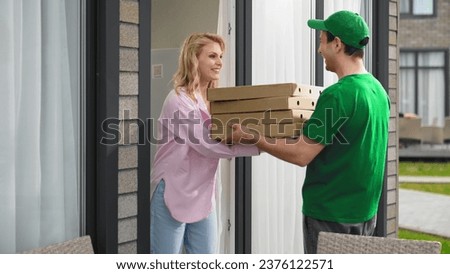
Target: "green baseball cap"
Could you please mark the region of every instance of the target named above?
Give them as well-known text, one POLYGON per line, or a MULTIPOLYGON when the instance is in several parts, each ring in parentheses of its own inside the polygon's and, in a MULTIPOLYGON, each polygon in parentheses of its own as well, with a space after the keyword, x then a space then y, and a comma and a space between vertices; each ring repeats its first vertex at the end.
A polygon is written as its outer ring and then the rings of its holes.
POLYGON ((358 14, 350 11, 343 10, 334 13, 325 20, 311 19, 307 21, 308 27, 315 29, 329 32, 335 36, 340 38, 344 43, 350 46, 360 49, 364 48, 367 42, 367 41, 362 42, 365 38, 369 38, 369 29, 366 23, 362 17, 358 14))

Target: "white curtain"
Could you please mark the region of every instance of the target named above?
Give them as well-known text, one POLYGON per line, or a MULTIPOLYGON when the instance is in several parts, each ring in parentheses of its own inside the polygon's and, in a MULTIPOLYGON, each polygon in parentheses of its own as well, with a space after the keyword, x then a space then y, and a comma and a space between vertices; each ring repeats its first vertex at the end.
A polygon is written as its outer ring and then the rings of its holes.
MULTIPOLYGON (((324 18, 326 18, 333 13, 339 10, 347 10, 357 12, 363 16, 364 12, 361 10, 362 6, 362 0, 335 0, 333 1, 324 1, 324 18)), ((326 87, 337 82, 338 79, 335 73, 330 72, 325 69, 325 62, 324 65, 324 86, 326 87)))
POLYGON ((422 119, 422 124, 426 126, 435 126, 444 127, 445 108, 445 104, 442 99, 445 98, 445 75, 444 71, 445 56, 443 52, 431 52, 418 53, 418 67, 441 67, 437 68, 419 69, 418 80, 418 93, 419 107, 418 112, 422 119))
MULTIPOLYGON (((226 253, 224 254, 234 253, 234 220, 235 205, 234 196, 234 159, 221 159, 219 163, 218 171, 216 175, 217 180, 216 191, 216 208, 218 223, 218 253, 226 253)), ((221 35, 225 39, 226 48, 223 57, 223 66, 219 83, 219 87, 230 87, 235 86, 235 0, 220 0, 219 5, 217 34, 221 35)))
POLYGON ((415 105, 416 101, 415 92, 415 80, 414 82, 415 74, 414 66, 415 62, 415 53, 401 53, 400 58, 400 66, 407 66, 412 68, 406 69, 400 69, 400 77, 399 82, 400 86, 399 93, 399 100, 400 104, 399 107, 399 111, 405 113, 416 113, 415 105))
POLYGON ((64 1, 12 0, 1 0, 0 5, 0 35, 2 39, 0 46, 0 124, 1 131, 0 138, 0 218, 0 253, 14 253, 76 237, 79 233, 78 117, 79 75, 79 40, 78 36, 80 12, 79 1, 68 0, 64 1))
MULTIPOLYGON (((276 1, 268 0, 254 0, 253 5, 253 30, 252 81, 253 85, 290 82, 310 84, 311 68, 311 54, 315 52, 312 46, 310 30, 306 25, 306 20, 312 17, 312 6, 311 1, 281 0, 276 1)), ((302 216, 301 212, 302 200, 301 191, 306 169, 288 163, 264 153, 257 157, 253 157, 252 162, 252 253, 303 253, 302 238, 302 216)))
MULTIPOLYGON (((312 84, 312 68, 316 65, 311 61, 318 48, 313 41, 314 33, 306 26, 306 21, 311 18, 315 18, 315 1, 277 0, 253 0, 253 54, 252 58, 253 84, 263 84, 289 82, 312 84)), ((285 162, 263 153, 260 157, 253 157, 252 166, 252 210, 252 253, 303 253, 302 218, 301 210, 302 206, 301 190, 304 179, 306 169, 285 162)), ((361 6, 361 0, 337 0, 333 1, 325 1, 325 18, 335 11, 345 9, 360 12, 361 6)), ((325 86, 335 82, 336 78, 331 73, 325 72, 325 86)))

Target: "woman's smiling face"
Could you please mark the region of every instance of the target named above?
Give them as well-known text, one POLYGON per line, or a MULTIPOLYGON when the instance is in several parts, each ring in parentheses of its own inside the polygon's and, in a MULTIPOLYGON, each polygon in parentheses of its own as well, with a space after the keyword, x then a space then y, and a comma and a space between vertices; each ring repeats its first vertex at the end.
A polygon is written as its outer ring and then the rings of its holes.
POLYGON ((215 42, 212 42, 207 44, 202 48, 200 53, 198 56, 198 69, 200 76, 200 82, 207 83, 214 80, 219 80, 220 72, 222 65, 222 58, 223 52, 219 44, 215 42))

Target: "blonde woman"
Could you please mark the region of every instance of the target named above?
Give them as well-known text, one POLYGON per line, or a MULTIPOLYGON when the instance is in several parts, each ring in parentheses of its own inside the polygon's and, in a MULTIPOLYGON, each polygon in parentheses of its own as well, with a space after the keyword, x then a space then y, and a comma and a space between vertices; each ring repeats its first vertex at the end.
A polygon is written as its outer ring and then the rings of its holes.
POLYGON ((216 234, 217 228, 214 205, 215 197, 215 174, 220 158, 229 158, 237 156, 249 156, 259 154, 259 150, 254 146, 247 146, 239 145, 229 146, 209 139, 209 125, 210 121, 209 104, 206 95, 208 87, 216 87, 222 67, 222 57, 225 47, 223 39, 218 35, 207 33, 195 33, 186 38, 181 49, 178 69, 173 78, 174 88, 168 95, 164 102, 158 122, 158 136, 160 141, 158 145, 153 167, 151 181, 156 187, 151 200, 151 253, 180 253, 184 244, 186 253, 215 253, 217 238, 216 234))

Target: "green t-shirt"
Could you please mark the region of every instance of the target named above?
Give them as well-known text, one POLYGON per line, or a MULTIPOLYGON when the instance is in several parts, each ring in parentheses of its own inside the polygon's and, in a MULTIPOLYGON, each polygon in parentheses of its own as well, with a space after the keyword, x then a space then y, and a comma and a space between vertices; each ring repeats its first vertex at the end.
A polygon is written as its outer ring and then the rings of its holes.
POLYGON ((362 74, 349 75, 342 78, 335 84, 325 89, 317 102, 316 108, 311 118, 303 128, 303 134, 309 138, 326 146, 307 167, 306 176, 303 188, 303 211, 304 215, 320 220, 343 223, 357 223, 369 220, 376 214, 383 183, 388 140, 388 128, 390 112, 390 104, 388 95, 377 79, 368 73, 362 74))

